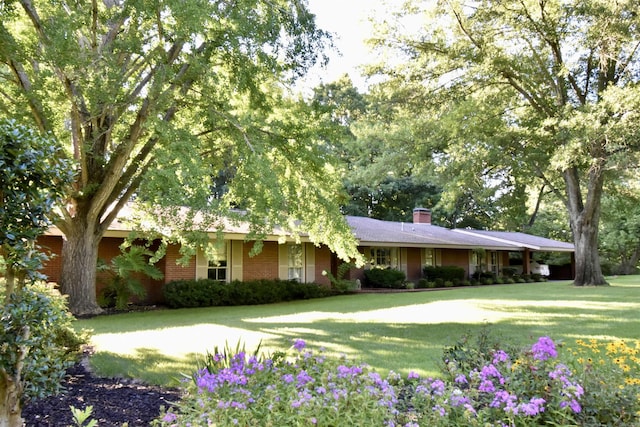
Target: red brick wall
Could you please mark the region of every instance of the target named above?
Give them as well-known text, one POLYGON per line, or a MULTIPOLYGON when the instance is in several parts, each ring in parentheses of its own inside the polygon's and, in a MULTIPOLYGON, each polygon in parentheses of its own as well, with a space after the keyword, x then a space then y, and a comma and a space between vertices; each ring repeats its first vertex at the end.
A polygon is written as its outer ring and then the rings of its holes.
POLYGON ((62 249, 62 237, 58 236, 41 236, 37 241, 49 258, 49 260, 44 263, 41 272, 47 276, 47 280, 51 282, 60 282, 62 262, 60 254, 62 249))
POLYGON ((317 247, 314 246, 315 252, 315 278, 314 280, 316 283, 328 286, 330 285, 330 281, 328 277, 322 274, 323 270, 328 272, 332 272, 332 259, 333 255, 329 249, 329 248, 325 246, 317 247))
POLYGON ((164 282, 167 283, 173 280, 191 279, 195 279, 196 275, 196 262, 195 257, 192 257, 188 265, 183 266, 175 262, 183 256, 179 252, 179 245, 169 245, 166 250, 166 254, 164 258, 164 282))
POLYGON ((444 266, 458 266, 464 268, 467 277, 469 274, 469 250, 463 249, 442 249, 441 254, 441 264, 444 266))
POLYGON ((278 256, 279 248, 277 242, 264 242, 261 252, 250 258, 249 253, 253 247, 253 242, 249 243, 243 243, 243 280, 246 281, 261 279, 275 279, 279 277, 278 266, 278 256))
POLYGON ((406 258, 407 266, 407 280, 415 283, 422 278, 422 250, 419 248, 407 248, 407 260, 406 258))

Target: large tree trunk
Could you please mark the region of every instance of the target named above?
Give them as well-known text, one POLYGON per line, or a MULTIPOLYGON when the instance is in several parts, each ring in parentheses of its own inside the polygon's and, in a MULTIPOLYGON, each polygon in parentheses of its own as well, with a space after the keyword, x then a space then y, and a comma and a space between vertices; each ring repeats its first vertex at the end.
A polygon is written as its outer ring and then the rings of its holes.
POLYGON ((65 238, 63 242, 62 251, 61 292, 68 295, 69 311, 77 316, 87 316, 99 314, 102 310, 97 303, 96 294, 96 282, 98 247, 101 237, 94 228, 84 222, 77 216, 71 224, 65 224, 65 238))
POLYGON ((0 427, 23 427, 23 420, 21 416, 20 395, 19 385, 17 385, 10 380, 5 372, 0 372, 0 427))
POLYGON ((572 230, 575 249, 575 267, 576 275, 574 279, 574 286, 597 286, 608 285, 602 273, 598 249, 598 231, 601 206, 602 187, 604 179, 600 167, 594 166, 589 174, 586 202, 584 202, 578 176, 579 172, 574 167, 564 172, 567 196, 567 205, 572 230))

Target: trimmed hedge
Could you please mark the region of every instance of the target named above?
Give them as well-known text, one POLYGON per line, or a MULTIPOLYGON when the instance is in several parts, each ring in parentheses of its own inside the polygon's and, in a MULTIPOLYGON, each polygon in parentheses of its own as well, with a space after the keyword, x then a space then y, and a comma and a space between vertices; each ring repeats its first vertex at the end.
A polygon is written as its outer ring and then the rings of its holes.
POLYGON ((425 266, 423 269, 423 274, 424 278, 428 281, 435 281, 438 279, 442 279, 443 282, 450 281, 455 283, 465 281, 465 272, 464 268, 456 266, 425 266))
POLYGON ((399 270, 389 268, 385 269, 379 268, 373 268, 364 271, 365 279, 365 286, 372 288, 383 288, 400 289, 405 287, 406 277, 405 273, 399 270))
POLYGON ((249 305, 267 304, 286 301, 326 297, 337 294, 331 288, 313 283, 302 283, 295 281, 274 279, 270 280, 240 281, 233 281, 228 283, 207 279, 199 280, 178 280, 167 283, 163 289, 166 302, 169 307, 176 308, 249 305))

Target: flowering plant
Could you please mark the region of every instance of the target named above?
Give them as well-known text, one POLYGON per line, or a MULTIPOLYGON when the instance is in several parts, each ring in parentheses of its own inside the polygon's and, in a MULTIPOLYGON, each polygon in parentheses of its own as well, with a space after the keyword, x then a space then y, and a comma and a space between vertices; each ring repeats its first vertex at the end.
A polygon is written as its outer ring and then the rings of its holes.
POLYGON ((621 340, 610 341, 584 340, 580 339, 569 347, 565 354, 566 360, 585 389, 585 394, 582 400, 583 410, 578 417, 579 424, 586 426, 621 426, 638 425, 640 421, 640 340, 634 340, 627 341, 621 340))
MULTIPOLYGON (((468 372, 458 371, 453 382, 447 384, 439 379, 418 379, 409 375, 407 411, 401 411, 401 422, 405 425, 417 426, 492 425, 525 426, 558 423, 562 425, 573 424, 574 415, 582 410, 579 401, 583 393, 582 387, 572 379, 571 371, 564 365, 557 362, 557 352, 554 342, 548 337, 541 337, 530 349, 513 358, 502 350, 495 351, 491 361, 468 372)), ((456 372, 456 360, 450 360, 448 373, 456 372)))
POLYGON ((419 427, 424 426, 483 426, 487 425, 522 426, 550 424, 567 425, 575 423, 575 416, 582 410, 579 401, 583 393, 582 387, 573 379, 570 369, 558 361, 555 343, 548 337, 541 337, 531 348, 512 356, 502 350, 494 350, 491 360, 469 370, 458 370, 455 360, 449 360, 448 373, 456 373, 453 381, 432 378, 422 379, 413 371, 404 379, 392 372, 384 379, 369 367, 351 362, 344 357, 333 358, 307 351, 305 341, 296 340, 288 353, 277 353, 269 357, 226 352, 213 354, 208 365, 195 374, 188 393, 175 411, 166 412, 156 424, 163 426, 209 426, 213 425, 272 426, 322 426, 355 425, 419 427))
MULTIPOLYGON (((277 353, 271 357, 248 356, 244 351, 233 355, 225 353, 212 355, 214 363, 196 373, 189 394, 178 407, 179 412, 167 412, 161 417, 160 426, 181 426, 240 425, 244 426, 329 425, 393 425, 397 398, 395 389, 388 380, 384 379, 364 365, 352 363, 344 357, 332 359, 306 350, 306 342, 297 339, 288 353, 277 353)), ((392 374, 389 379, 398 378, 392 374)))

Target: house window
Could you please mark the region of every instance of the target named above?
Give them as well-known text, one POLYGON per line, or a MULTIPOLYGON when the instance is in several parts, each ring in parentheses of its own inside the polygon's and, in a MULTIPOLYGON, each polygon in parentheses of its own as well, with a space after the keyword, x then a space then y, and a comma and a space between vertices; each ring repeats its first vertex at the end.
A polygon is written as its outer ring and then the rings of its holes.
POLYGON ((435 266, 435 250, 433 249, 425 249, 424 252, 424 265, 427 266, 435 266))
POLYGON ((295 280, 301 282, 303 277, 303 248, 301 244, 292 244, 288 246, 288 280, 295 280))
POLYGON ((384 268, 397 268, 398 264, 397 248, 375 247, 370 249, 370 264, 375 267, 384 268))
POLYGON ((488 257, 489 261, 488 270, 493 273, 493 274, 498 275, 499 271, 499 263, 498 252, 494 251, 490 251, 488 257))
POLYGON ((228 279, 228 251, 227 242, 222 246, 212 246, 208 248, 207 253, 201 250, 198 250, 196 264, 196 275, 198 279, 204 278, 226 282, 228 279))

